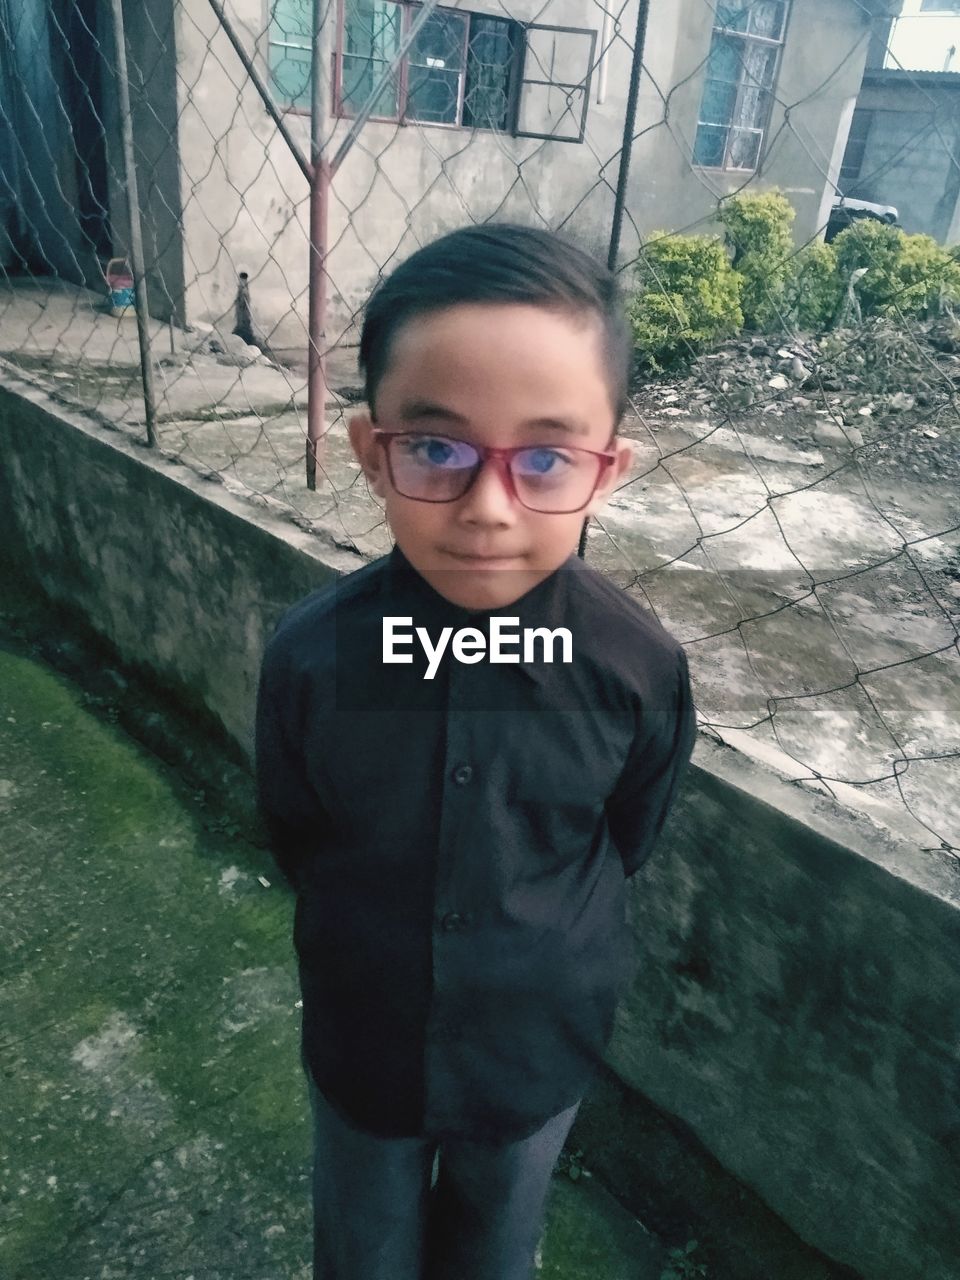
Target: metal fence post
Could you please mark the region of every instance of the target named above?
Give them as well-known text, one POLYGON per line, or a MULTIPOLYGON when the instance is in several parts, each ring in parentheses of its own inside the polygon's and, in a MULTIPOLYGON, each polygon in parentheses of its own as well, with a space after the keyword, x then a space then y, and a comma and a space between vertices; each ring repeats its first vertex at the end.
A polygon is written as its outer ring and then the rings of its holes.
POLYGON ((615 196, 612 227, 607 259, 609 270, 615 271, 617 265, 631 154, 634 135, 637 103, 649 12, 649 0, 638 0, 637 24, 624 124, 617 188, 615 196))
POLYGON ((130 254, 134 285, 147 440, 148 447, 156 447, 156 410, 142 232, 132 125, 122 0, 112 0, 112 11, 116 50, 117 97, 121 128, 124 175, 130 226, 130 254))
MULTIPOLYGON (((615 272, 617 264, 635 124, 637 101, 649 12, 649 0, 639 0, 636 32, 625 116, 618 177, 607 263, 609 269, 615 272)), ((589 521, 589 517, 583 522, 577 552, 578 558, 585 559, 589 521)))
POLYGON ((326 262, 330 169, 323 155, 322 123, 325 79, 322 74, 321 31, 321 0, 313 0, 313 32, 311 78, 311 163, 309 233, 308 361, 306 466, 307 490, 316 490, 317 451, 325 423, 326 383, 326 262))

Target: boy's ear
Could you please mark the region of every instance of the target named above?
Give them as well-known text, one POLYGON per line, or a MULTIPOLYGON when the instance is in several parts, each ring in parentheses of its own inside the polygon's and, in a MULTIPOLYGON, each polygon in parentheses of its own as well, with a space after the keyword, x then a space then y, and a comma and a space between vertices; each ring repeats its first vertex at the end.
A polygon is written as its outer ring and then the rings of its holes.
POLYGON ((384 500, 387 481, 384 451, 377 443, 373 436, 373 424, 368 413, 361 413, 353 416, 348 423, 348 433, 352 449, 372 491, 378 497, 384 500))
POLYGON ((616 454, 615 462, 607 469, 590 502, 584 511, 585 518, 601 510, 610 494, 619 484, 632 467, 635 459, 633 442, 628 439, 616 438, 610 447, 616 454))

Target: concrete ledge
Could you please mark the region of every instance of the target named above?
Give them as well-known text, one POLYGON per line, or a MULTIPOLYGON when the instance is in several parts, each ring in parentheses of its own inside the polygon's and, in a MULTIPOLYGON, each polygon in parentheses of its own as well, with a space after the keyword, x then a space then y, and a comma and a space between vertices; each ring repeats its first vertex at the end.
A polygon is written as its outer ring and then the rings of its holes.
MULTIPOLYGON (((679 1120, 720 1162, 805 1241, 839 1264, 880 1280, 956 1280, 960 1265, 960 875, 946 855, 921 851, 879 824, 798 788, 740 755, 702 739, 685 792, 655 857, 631 885, 630 909, 638 940, 638 972, 620 1011, 609 1063, 623 1084, 679 1120)), ((265 637, 288 604, 361 561, 107 428, 61 409, 43 392, 10 379, 0 384, 0 554, 19 579, 86 622, 120 660, 220 734, 241 761, 250 761, 256 678, 265 637)))
POLYGON ((56 404, 45 392, 17 378, 0 376, 0 551, 26 581, 38 584, 52 601, 83 615, 125 661, 177 694, 186 706, 203 708, 251 760, 253 744, 252 710, 264 642, 280 614, 293 600, 362 565, 364 560, 301 530, 264 498, 263 509, 123 434, 56 404))
POLYGON ((808 795, 722 747, 701 740, 690 780, 664 834, 664 844, 638 878, 629 904, 642 956, 630 993, 621 1004, 609 1061, 622 1079, 665 1111, 683 1118, 714 1155, 809 1243, 868 1277, 944 1279, 960 1274, 960 924, 957 868, 942 854, 920 854, 860 816, 844 812, 826 798, 808 795))

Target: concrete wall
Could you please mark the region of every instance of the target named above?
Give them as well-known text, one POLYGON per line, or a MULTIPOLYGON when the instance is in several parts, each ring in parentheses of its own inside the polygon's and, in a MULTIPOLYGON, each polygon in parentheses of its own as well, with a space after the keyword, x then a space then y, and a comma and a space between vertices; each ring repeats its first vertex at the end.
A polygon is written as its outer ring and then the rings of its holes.
MULTIPOLYGON (((367 122, 361 139, 335 177, 329 211, 330 341, 344 333, 355 339, 354 318, 380 273, 419 245, 453 226, 497 216, 561 228, 589 249, 605 257, 610 231, 636 18, 636 0, 615 11, 624 37, 612 40, 603 74, 594 76, 583 144, 508 137, 488 132, 367 122)), ((249 272, 255 318, 277 348, 306 346, 307 184, 204 0, 180 0, 175 15, 186 309, 190 318, 210 322, 231 315, 239 271, 249 272)), ((712 9, 700 0, 653 4, 648 30, 622 253, 626 262, 634 257, 640 236, 661 228, 680 229, 710 221, 720 197, 740 188, 748 175, 693 169, 690 160, 712 29, 712 9)), ((808 240, 821 224, 824 193, 837 173, 870 35, 861 6, 850 0, 794 0, 765 156, 756 186, 783 188, 797 209, 797 242, 808 240), (825 68, 822 53, 827 32, 833 61, 825 68)), ((519 19, 592 28, 601 33, 602 9, 579 0, 514 0, 507 12, 519 19)), ((263 78, 269 78, 264 0, 239 0, 230 10, 263 78)), ((323 125, 328 154, 337 148, 349 125, 327 113, 323 125)), ((309 154, 308 119, 291 113, 285 120, 305 153, 309 154)), ((504 16, 495 0, 470 0, 460 8, 504 16)), ((328 25, 323 65, 332 65, 334 28, 328 25)))
MULTIPOLYGON (((956 1280, 960 1259, 960 882, 947 856, 916 850, 876 824, 799 790, 733 752, 701 741, 687 788, 659 851, 630 891, 640 967, 620 1013, 609 1060, 623 1081, 678 1117, 808 1243, 871 1280, 956 1280)), ((55 407, 45 394, 10 380, 0 391, 0 560, 86 620, 128 665, 218 726, 249 757, 257 673, 265 639, 282 610, 316 586, 360 562, 120 436, 55 407)))
POLYGON ((125 657, 204 712, 249 755, 252 751, 252 709, 265 637, 287 602, 340 572, 356 569, 362 562, 284 524, 284 538, 248 520, 251 508, 211 483, 204 485, 188 469, 143 456, 143 450, 79 420, 54 417, 40 392, 25 402, 0 389, 0 552, 54 600, 76 608, 125 657), (47 440, 41 472, 35 472, 28 439, 39 430, 47 440), (203 580, 203 606, 194 592, 203 580), (189 644, 182 627, 191 618, 189 644))
POLYGON ((804 1238, 835 1259, 876 1280, 941 1280, 960 1274, 960 884, 955 869, 873 832, 833 804, 801 794, 732 753, 718 749, 699 755, 701 767, 674 814, 666 847, 651 863, 642 890, 632 898, 634 928, 645 953, 631 993, 621 1006, 610 1057, 617 1074, 664 1109, 685 1119, 726 1168, 736 1173, 804 1238))
MULTIPOLYGON (((335 178, 330 206, 329 243, 330 297, 333 335, 350 324, 383 268, 454 225, 496 216, 556 226, 579 205, 567 229, 589 247, 601 249, 609 228, 612 206, 611 188, 598 180, 598 168, 619 149, 631 54, 627 45, 619 40, 608 54, 606 101, 601 106, 593 93, 588 113, 588 139, 584 145, 505 137, 491 132, 370 122, 335 178)), ((244 82, 241 66, 205 0, 183 0, 178 9, 177 44, 181 90, 180 143, 183 199, 188 311, 193 318, 214 320, 232 304, 238 271, 248 271, 255 312, 275 347, 306 345, 305 325, 308 205, 306 182, 251 85, 244 82)), ((258 0, 240 0, 231 10, 264 78, 268 77, 265 6, 258 0)), ((600 28, 599 7, 586 14, 582 0, 550 0, 539 21, 600 28)), ((328 113, 323 123, 328 152, 336 150, 349 125, 328 113)), ((309 122, 304 115, 287 114, 287 123, 305 153, 309 155, 309 122)), ((537 0, 518 0, 507 10, 512 17, 533 20, 542 7, 537 0)), ((462 8, 505 16, 495 0, 472 0, 462 8)), ((635 0, 629 0, 621 18, 625 31, 635 24, 635 0)), ((327 27, 326 66, 333 56, 333 23, 327 27)))
POLYGON ((844 195, 895 206, 906 232, 929 234, 942 243, 953 244, 960 238, 957 211, 960 188, 960 76, 915 78, 883 71, 866 75, 857 108, 875 112, 867 138, 860 175, 843 183, 844 195))

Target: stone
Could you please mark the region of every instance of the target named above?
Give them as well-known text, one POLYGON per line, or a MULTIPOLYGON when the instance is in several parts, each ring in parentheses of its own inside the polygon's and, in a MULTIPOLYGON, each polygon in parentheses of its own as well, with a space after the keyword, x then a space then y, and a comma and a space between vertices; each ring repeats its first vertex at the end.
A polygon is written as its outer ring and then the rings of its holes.
POLYGON ((931 328, 928 337, 929 343, 939 350, 950 353, 960 352, 960 324, 952 317, 946 317, 931 328))
POLYGON ((888 402, 888 410, 895 412, 908 411, 914 409, 916 402, 915 397, 905 392, 896 392, 890 398, 888 402))
POLYGON ((835 422, 827 422, 819 421, 812 427, 812 433, 817 442, 829 448, 847 448, 851 445, 856 446, 863 443, 862 435, 857 428, 844 428, 835 422))
POLYGON ((782 374, 777 374, 768 380, 767 384, 771 389, 778 390, 785 390, 789 388, 789 380, 782 374))
POLYGON ((246 342, 238 335, 221 330, 214 329, 207 332, 199 332, 188 337, 184 345, 190 354, 211 356, 221 365, 245 368, 256 363, 265 363, 264 358, 260 348, 246 342))
POLYGON ((217 364, 244 368, 257 363, 262 363, 264 359, 263 354, 258 347, 245 343, 240 339, 235 339, 233 344, 222 353, 217 355, 217 364))

